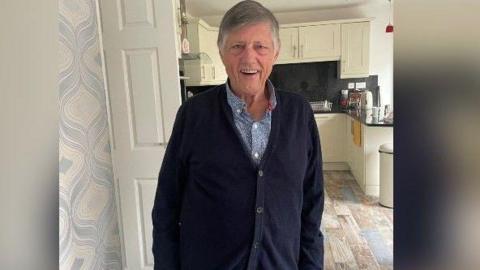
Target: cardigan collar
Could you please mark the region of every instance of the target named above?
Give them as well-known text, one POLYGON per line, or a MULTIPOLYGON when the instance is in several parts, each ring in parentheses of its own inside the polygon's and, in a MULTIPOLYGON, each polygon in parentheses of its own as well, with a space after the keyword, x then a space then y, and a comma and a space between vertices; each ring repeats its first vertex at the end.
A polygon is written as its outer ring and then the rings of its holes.
MULTIPOLYGON (((233 92, 229 84, 228 78, 225 84, 225 85, 227 96, 227 101, 233 111, 240 111, 245 109, 246 103, 233 92)), ((277 104, 277 101, 274 87, 270 80, 267 80, 267 87, 269 94, 269 102, 267 110, 267 112, 272 111, 274 110, 277 104)))
MULTIPOLYGON (((219 103, 222 109, 225 113, 225 115, 233 131, 237 136, 238 142, 243 146, 246 156, 250 161, 252 165, 252 168, 261 169, 265 167, 269 160, 271 155, 275 150, 278 143, 278 139, 281 123, 282 101, 281 96, 275 95, 275 103, 274 110, 271 111, 272 116, 271 129, 268 142, 263 156, 261 162, 258 166, 254 163, 250 155, 244 145, 240 134, 235 125, 232 112, 233 108, 229 106, 228 97, 229 90, 228 89, 228 80, 225 84, 220 86, 218 93, 219 103)), ((230 90, 231 94, 235 95, 230 90)), ((272 83, 269 81, 270 85, 272 83)))

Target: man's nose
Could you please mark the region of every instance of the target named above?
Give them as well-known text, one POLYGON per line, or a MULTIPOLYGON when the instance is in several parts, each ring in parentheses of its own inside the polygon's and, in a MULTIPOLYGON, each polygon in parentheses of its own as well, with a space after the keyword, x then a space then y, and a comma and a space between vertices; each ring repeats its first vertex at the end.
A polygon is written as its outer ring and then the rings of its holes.
POLYGON ((256 53, 254 46, 246 46, 243 52, 242 57, 242 58, 247 59, 251 59, 255 57, 256 53))

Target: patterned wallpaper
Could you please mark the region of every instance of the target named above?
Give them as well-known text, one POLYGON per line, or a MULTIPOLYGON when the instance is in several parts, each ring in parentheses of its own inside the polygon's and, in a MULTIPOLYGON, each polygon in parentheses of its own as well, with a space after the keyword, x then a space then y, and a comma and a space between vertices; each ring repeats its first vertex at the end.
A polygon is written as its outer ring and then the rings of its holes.
POLYGON ((59 269, 122 269, 120 241, 115 200, 113 173, 109 140, 106 101, 102 70, 95 0, 59 0, 59 12, 58 16, 59 28, 59 102, 60 108, 59 143, 59 269))

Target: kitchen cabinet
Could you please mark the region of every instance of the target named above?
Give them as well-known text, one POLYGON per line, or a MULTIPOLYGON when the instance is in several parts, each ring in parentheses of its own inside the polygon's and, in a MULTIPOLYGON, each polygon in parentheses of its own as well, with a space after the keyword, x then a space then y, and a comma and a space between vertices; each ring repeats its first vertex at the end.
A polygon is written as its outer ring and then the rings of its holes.
POLYGON ((286 63, 297 59, 298 51, 298 27, 280 27, 279 32, 279 36, 281 44, 281 49, 276 63, 286 63))
POLYGON ((356 22, 354 23, 341 23, 341 60, 339 66, 340 70, 339 74, 341 79, 348 78, 352 78, 369 77, 369 50, 370 28, 370 22, 356 22))
MULTIPOLYGON (((281 45, 281 49, 276 64, 330 61, 340 61, 338 66, 340 78, 361 78, 369 76, 369 58, 370 18, 362 19, 341 20, 295 24, 285 24, 280 26, 279 34, 281 45)), ((187 29, 187 36, 190 43, 190 50, 193 55, 198 55, 197 59, 183 60, 185 75, 191 78, 185 82, 187 86, 214 85, 225 83, 227 75, 216 44, 218 33, 218 28, 210 26, 201 19, 190 19, 187 29)))
MULTIPOLYGON (((361 78, 369 76, 369 58, 370 18, 338 20, 293 24, 284 24, 280 26, 279 35, 281 46, 277 64, 330 61, 339 61, 338 72, 340 78, 361 78)), ((187 86, 215 85, 225 83, 227 75, 216 44, 218 33, 218 28, 210 26, 201 19, 190 19, 187 29, 187 36, 190 43, 190 50, 193 55, 197 55, 196 59, 183 59, 185 75, 191 78, 185 82, 187 86)))
POLYGON ((378 151, 380 146, 385 143, 393 143, 393 127, 374 127, 362 125, 362 130, 364 134, 365 142, 363 146, 364 156, 364 187, 361 187, 367 195, 379 196, 379 185, 380 181, 379 168, 379 160, 380 156, 378 151))
POLYGON ((187 86, 216 85, 225 83, 227 76, 223 63, 220 56, 218 48, 216 43, 218 34, 218 28, 212 27, 200 19, 190 19, 187 29, 187 35, 190 45, 191 55, 196 55, 196 59, 183 60, 185 77, 186 76, 191 78, 185 82, 187 86))
POLYGON ((365 164, 364 151, 362 143, 364 143, 363 132, 360 133, 360 145, 355 144, 354 135, 354 130, 355 120, 350 118, 346 122, 346 131, 347 129, 346 138, 346 142, 347 162, 351 172, 357 182, 362 189, 362 191, 365 184, 364 170, 365 164))
POLYGON ((380 145, 386 143, 393 142, 393 126, 370 126, 360 122, 347 114, 339 113, 323 113, 321 114, 315 114, 315 119, 319 132, 322 151, 323 165, 323 170, 350 170, 354 178, 363 191, 366 195, 375 196, 379 196, 379 154, 378 150, 380 145), (357 123, 357 127, 360 126, 359 139, 360 144, 356 144, 354 138, 354 123, 357 123))
POLYGON ((353 130, 354 122, 359 121, 349 117, 350 118, 346 122, 346 160, 350 168, 352 174, 359 185, 366 195, 375 196, 379 196, 379 154, 378 150, 380 145, 393 142, 393 127, 388 127, 368 126, 361 123, 361 136, 360 145, 355 145, 353 130))
POLYGON ((322 158, 325 170, 343 170, 348 168, 345 165, 345 143, 346 129, 345 127, 346 115, 337 113, 325 113, 323 114, 315 114, 315 120, 319 131, 322 153, 322 158))
POLYGON ((299 24, 301 25, 281 25, 279 33, 281 44, 281 49, 277 63, 281 64, 288 63, 310 62, 323 61, 332 61, 339 60, 341 51, 340 42, 340 24, 336 23, 330 23, 326 24, 322 23, 310 25, 299 24))

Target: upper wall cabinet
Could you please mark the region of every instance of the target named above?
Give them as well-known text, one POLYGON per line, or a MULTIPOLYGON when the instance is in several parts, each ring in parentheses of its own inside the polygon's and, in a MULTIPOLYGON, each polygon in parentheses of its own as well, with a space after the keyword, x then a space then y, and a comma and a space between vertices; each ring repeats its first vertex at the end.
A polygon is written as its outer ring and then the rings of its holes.
POLYGON ((298 27, 281 27, 279 31, 279 36, 281 44, 280 52, 276 63, 284 63, 295 62, 298 58, 298 27))
POLYGON ((220 57, 219 51, 216 43, 218 34, 218 28, 212 27, 207 24, 203 21, 199 19, 193 19, 188 23, 187 35, 190 45, 190 50, 192 54, 200 55, 198 59, 190 60, 183 60, 185 76, 190 77, 190 79, 185 81, 187 86, 212 85, 216 85, 225 83, 227 76, 223 63, 220 57))
POLYGON ((346 78, 369 77, 369 50, 370 28, 370 22, 357 22, 355 23, 345 23, 341 24, 341 62, 339 66, 340 70, 340 78, 346 78))
POLYGON ((298 26, 281 26, 279 34, 280 36, 281 48, 277 64, 290 63, 326 61, 332 61, 339 60, 341 51, 340 42, 340 24, 325 24, 298 26))
MULTIPOLYGON (((369 56, 370 18, 354 19, 281 25, 279 33, 281 44, 280 53, 276 64, 329 61, 339 61, 339 78, 357 78, 369 76, 369 56)), ((187 34, 190 45, 190 49, 193 54, 199 55, 198 59, 190 60, 183 60, 185 75, 191 78, 186 81, 186 86, 217 85, 226 82, 227 75, 216 44, 218 33, 218 28, 210 26, 201 19, 192 19, 188 25, 187 34)))

